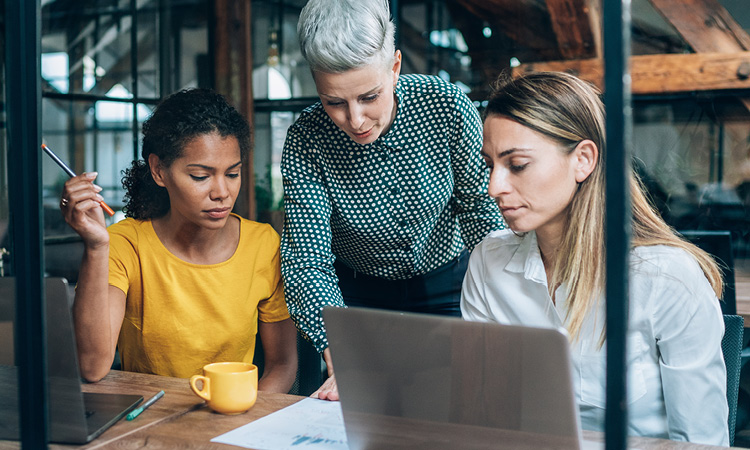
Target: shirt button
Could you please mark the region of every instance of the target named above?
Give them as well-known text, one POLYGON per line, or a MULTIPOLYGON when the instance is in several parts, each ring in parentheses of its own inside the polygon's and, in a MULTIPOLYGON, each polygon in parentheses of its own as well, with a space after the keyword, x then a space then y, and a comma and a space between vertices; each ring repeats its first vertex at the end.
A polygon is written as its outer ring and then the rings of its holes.
POLYGON ((395 187, 391 189, 391 194, 394 195, 398 195, 401 191, 402 190, 398 187, 395 187))
POLYGON ((398 225, 402 227, 406 227, 408 223, 407 222, 406 220, 403 220, 398 222, 398 225))
POLYGON ((388 160, 388 156, 387 154, 383 154, 382 156, 381 154, 381 159, 382 161, 386 161, 388 160))

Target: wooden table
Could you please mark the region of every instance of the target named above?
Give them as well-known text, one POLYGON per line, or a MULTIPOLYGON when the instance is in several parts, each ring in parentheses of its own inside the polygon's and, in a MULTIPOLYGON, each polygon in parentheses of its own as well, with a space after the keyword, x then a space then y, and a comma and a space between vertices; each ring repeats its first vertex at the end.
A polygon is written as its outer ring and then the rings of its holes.
MULTIPOLYGON (((84 449, 112 448, 123 449, 184 449, 191 448, 226 450, 231 447, 210 442, 211 439, 299 401, 303 397, 280 394, 259 393, 257 404, 246 413, 234 416, 221 415, 210 411, 190 389, 187 380, 126 372, 113 371, 99 383, 83 385, 84 391, 138 394, 147 398, 160 390, 165 389, 164 397, 132 421, 121 420, 91 443, 80 447, 54 444, 49 445, 51 449, 79 448, 84 449)), ((416 429, 410 428, 408 437, 403 436, 404 429, 393 428, 379 433, 384 445, 369 448, 392 448, 394 442, 402 442, 407 438, 410 443, 409 448, 435 448, 428 438, 435 438, 434 434, 426 434, 423 440, 416 429)), ((645 450, 699 450, 718 449, 718 447, 646 438, 630 438, 630 447, 645 450)), ((515 436, 510 439, 494 440, 477 445, 472 448, 487 448, 540 449, 538 443, 531 444, 515 436), (504 442, 508 445, 502 448, 504 442)), ((0 441, 0 450, 21 448, 19 443, 14 441, 0 441)), ((584 438, 591 440, 604 440, 601 433, 584 431, 584 438)), ((552 444, 549 448, 557 447, 552 444)))
MULTIPOLYGON (((193 393, 186 379, 174 378, 120 371, 111 371, 101 382, 81 385, 84 392, 133 394, 142 395, 146 400, 162 389, 166 392, 163 397, 132 421, 120 420, 96 439, 86 445, 78 446, 72 445, 50 444, 49 449, 68 449, 72 448, 87 449, 110 448, 220 448, 227 450, 227 446, 208 442, 214 437, 297 402, 304 397, 280 394, 260 393, 255 406, 245 414, 234 416, 227 416, 211 412, 206 406, 204 402, 193 393), (161 435, 167 435, 166 444, 159 444, 161 435), (174 421, 179 424, 175 430, 174 421)), ((0 450, 21 448, 19 442, 0 440, 0 450)))
MULTIPOLYGON (((187 381, 182 379, 116 371, 111 371, 109 375, 99 383, 81 385, 84 391, 91 392, 133 394, 141 395, 146 399, 156 394, 159 390, 164 389, 165 396, 132 421, 120 420, 91 443, 76 448, 99 448, 136 431, 153 426, 203 406, 203 402, 188 389, 186 391, 187 381)), ((0 440, 0 449, 16 449, 21 447, 18 442, 0 440)), ((68 448, 73 446, 50 444, 50 448, 68 448)))

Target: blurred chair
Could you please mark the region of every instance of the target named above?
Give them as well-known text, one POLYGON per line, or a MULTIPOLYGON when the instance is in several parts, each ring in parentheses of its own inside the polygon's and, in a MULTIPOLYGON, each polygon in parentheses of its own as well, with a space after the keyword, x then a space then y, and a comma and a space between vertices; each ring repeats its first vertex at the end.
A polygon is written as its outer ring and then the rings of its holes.
POLYGON ((730 446, 734 445, 736 425, 740 377, 742 344, 743 340, 744 321, 741 316, 733 315, 724 315, 725 332, 722 341, 722 350, 727 372, 727 387, 726 394, 729 408, 728 423, 730 446))
MULTIPOLYGON (((321 356, 315 349, 312 344, 302 337, 298 330, 297 335, 297 343, 298 365, 296 376, 292 387, 288 393, 295 395, 308 396, 320 387, 324 380, 325 372, 325 367, 321 356)), ((259 376, 262 376, 264 368, 264 354, 262 346, 260 334, 257 334, 255 351, 253 363, 259 368, 259 376)))
POLYGON ((298 367, 296 379, 289 394, 308 396, 317 390, 324 381, 326 374, 325 366, 321 356, 310 342, 308 342, 298 331, 297 335, 298 367))
POLYGON ((732 244, 731 233, 727 231, 685 230, 679 232, 683 237, 714 257, 721 269, 724 280, 724 293, 721 304, 723 314, 727 314, 732 315, 736 314, 736 299, 734 262, 732 250, 732 244))
POLYGON ((84 252, 84 245, 82 239, 76 234, 49 236, 44 238, 44 260, 45 275, 52 277, 62 277, 68 280, 70 288, 73 290, 78 280, 79 268, 84 252))

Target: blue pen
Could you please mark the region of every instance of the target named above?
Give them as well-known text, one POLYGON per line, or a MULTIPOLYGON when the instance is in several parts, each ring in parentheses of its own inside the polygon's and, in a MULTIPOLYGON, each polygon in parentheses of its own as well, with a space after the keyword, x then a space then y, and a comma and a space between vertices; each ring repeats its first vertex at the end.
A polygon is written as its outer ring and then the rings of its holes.
POLYGON ((165 392, 162 390, 147 401, 141 406, 137 408, 131 412, 126 416, 126 420, 130 421, 134 419, 146 409, 149 407, 164 395, 165 392))

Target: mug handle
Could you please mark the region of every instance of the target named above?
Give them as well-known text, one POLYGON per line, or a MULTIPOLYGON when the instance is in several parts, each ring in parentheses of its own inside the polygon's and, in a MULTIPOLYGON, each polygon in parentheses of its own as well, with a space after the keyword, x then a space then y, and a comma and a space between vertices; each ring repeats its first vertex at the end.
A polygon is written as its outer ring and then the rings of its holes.
POLYGON ((190 379, 190 385, 194 393, 206 401, 210 401, 210 379, 204 376, 200 375, 193 375, 190 379), (199 380, 203 382, 203 389, 198 389, 195 383, 199 380))

